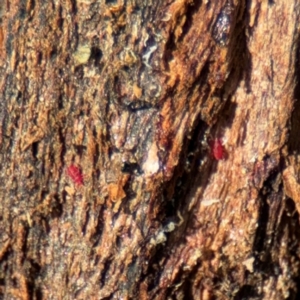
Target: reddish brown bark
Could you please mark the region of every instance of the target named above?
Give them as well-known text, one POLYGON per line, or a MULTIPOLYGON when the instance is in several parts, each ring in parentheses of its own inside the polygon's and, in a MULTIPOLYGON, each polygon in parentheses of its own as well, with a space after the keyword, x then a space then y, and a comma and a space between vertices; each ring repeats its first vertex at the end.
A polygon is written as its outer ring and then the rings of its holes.
POLYGON ((2 11, 0 33, 1 65, 0 142, 1 147, 0 294, 3 299, 286 299, 297 299, 299 278, 299 148, 299 104, 298 29, 300 9, 296 1, 171 1, 29 1, 5 2, 2 11), (224 159, 217 160, 209 145, 212 140, 220 140, 224 148, 224 159), (69 166, 79 168, 74 182, 68 175, 69 166), (82 173, 84 184, 76 184, 76 178, 82 173))

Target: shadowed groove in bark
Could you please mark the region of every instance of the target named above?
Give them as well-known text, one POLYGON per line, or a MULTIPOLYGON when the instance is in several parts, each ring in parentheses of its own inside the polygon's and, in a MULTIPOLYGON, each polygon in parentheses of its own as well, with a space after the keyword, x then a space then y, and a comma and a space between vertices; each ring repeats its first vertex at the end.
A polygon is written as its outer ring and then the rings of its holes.
POLYGON ((299 156, 300 154, 300 141, 298 128, 300 128, 300 69, 299 64, 300 66, 300 36, 298 33, 297 43, 296 56, 295 65, 293 66, 295 75, 295 79, 296 85, 294 91, 294 108, 291 120, 290 129, 288 149, 290 154, 292 155, 293 153, 299 156))

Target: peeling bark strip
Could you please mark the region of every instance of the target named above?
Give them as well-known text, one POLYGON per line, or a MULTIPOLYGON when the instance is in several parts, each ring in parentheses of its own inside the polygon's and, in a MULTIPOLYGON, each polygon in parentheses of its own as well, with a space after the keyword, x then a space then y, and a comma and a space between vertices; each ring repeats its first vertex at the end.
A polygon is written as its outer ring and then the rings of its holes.
POLYGON ((0 299, 232 299, 299 299, 299 200, 300 106, 294 101, 299 99, 299 22, 300 8, 297 1, 239 1, 231 0, 209 1, 95 1, 7 1, 0 9, 0 89, 1 93, 0 114, 0 209, 0 299), (210 154, 209 138, 222 136, 222 144, 217 145, 215 158, 210 154), (64 173, 69 166, 80 166, 85 176, 84 184, 79 168, 68 173, 80 188, 76 189, 64 173), (222 159, 221 145, 226 151, 226 159, 222 159))

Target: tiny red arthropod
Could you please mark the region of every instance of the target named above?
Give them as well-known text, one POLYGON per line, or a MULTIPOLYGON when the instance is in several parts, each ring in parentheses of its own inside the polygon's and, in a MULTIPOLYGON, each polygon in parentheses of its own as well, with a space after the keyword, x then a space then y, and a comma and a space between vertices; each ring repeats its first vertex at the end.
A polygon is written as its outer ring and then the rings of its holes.
POLYGON ((213 154, 214 159, 218 160, 222 160, 225 159, 226 155, 226 153, 223 145, 221 139, 217 138, 215 139, 210 141, 210 145, 212 156, 213 154))
POLYGON ((69 166, 66 171, 67 174, 72 180, 76 185, 81 186, 84 184, 83 180, 83 176, 81 170, 76 166, 72 164, 72 165, 69 166))

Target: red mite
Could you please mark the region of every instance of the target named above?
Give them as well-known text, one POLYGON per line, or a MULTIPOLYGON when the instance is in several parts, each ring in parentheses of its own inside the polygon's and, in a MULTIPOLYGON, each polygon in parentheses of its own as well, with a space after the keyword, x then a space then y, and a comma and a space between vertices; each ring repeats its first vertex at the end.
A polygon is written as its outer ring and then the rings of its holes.
POLYGON ((75 165, 71 165, 67 168, 66 172, 67 174, 72 180, 76 185, 81 186, 84 184, 83 180, 83 176, 81 170, 77 167, 75 165))
POLYGON ((217 138, 218 139, 211 140, 209 144, 210 144, 211 152, 214 158, 214 159, 219 160, 225 159, 226 153, 223 145, 221 139, 217 138))

